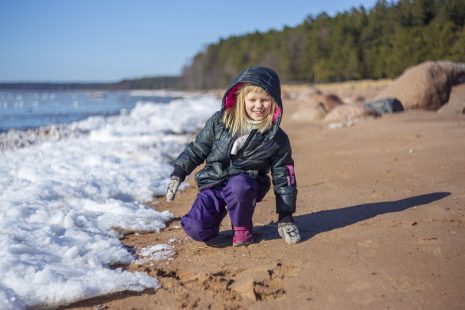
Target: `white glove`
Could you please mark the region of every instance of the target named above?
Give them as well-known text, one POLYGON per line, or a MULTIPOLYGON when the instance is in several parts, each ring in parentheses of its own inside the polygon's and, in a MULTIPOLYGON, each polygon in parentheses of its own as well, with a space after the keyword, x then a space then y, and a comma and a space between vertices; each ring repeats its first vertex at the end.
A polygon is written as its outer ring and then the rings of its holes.
POLYGON ((174 200, 179 186, 181 182, 180 177, 175 176, 171 176, 170 180, 168 184, 166 195, 166 198, 168 203, 174 200))

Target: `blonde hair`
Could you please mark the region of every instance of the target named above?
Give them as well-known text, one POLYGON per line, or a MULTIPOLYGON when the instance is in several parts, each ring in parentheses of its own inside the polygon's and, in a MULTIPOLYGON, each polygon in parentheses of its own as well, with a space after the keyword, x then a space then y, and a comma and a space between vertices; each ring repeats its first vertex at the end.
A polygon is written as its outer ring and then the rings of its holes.
POLYGON ((246 84, 240 88, 236 93, 237 98, 236 103, 233 107, 226 109, 223 115, 222 121, 225 125, 226 128, 230 131, 232 135, 240 134, 246 132, 250 125, 245 106, 245 97, 251 92, 259 94, 264 94, 270 96, 272 103, 271 109, 269 114, 260 122, 256 126, 258 132, 262 133, 271 128, 273 124, 273 117, 275 113, 276 109, 276 104, 274 100, 265 90, 260 87, 250 84, 246 84))

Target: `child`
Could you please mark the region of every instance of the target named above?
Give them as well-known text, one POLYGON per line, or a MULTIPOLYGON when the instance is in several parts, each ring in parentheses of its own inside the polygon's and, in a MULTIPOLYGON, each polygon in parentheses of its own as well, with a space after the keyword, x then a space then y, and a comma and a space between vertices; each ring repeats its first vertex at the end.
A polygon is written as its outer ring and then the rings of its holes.
POLYGON ((233 246, 247 245, 254 241, 252 219, 256 203, 261 201, 270 187, 271 182, 267 174, 270 170, 276 199, 276 210, 279 215, 278 224, 279 235, 289 244, 300 242, 300 236, 292 216, 295 211, 297 190, 291 148, 288 137, 279 126, 283 111, 279 76, 272 70, 266 67, 254 66, 244 70, 234 81, 223 97, 221 110, 212 115, 194 141, 190 143, 174 162, 174 170, 171 176, 166 196, 168 202, 173 200, 179 185, 195 168, 206 160, 205 167, 196 174, 195 178, 200 191, 190 211, 180 219, 186 233, 195 240, 205 242, 218 235, 221 221, 229 212, 234 231, 233 246))

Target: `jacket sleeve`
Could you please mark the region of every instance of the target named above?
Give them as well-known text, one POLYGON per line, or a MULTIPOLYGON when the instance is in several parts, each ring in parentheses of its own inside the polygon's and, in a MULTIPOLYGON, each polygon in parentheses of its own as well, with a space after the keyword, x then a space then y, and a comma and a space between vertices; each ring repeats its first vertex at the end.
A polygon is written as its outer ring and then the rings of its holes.
POLYGON ((218 121, 220 112, 216 112, 213 116, 208 119, 204 127, 197 135, 194 141, 190 142, 176 159, 173 164, 175 167, 175 171, 181 168, 185 173, 184 177, 188 175, 198 166, 203 163, 206 158, 210 152, 214 141, 214 131, 216 122, 218 121))
POLYGON ((288 137, 282 132, 282 136, 278 139, 279 149, 272 159, 271 171, 274 190, 276 198, 276 213, 294 213, 296 209, 297 186, 294 168, 294 162, 292 158, 292 151, 288 137))

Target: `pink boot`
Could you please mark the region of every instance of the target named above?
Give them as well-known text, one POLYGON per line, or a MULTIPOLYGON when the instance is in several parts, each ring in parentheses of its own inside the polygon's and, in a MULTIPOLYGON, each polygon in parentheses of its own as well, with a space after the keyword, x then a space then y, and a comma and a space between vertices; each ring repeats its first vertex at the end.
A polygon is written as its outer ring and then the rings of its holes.
POLYGON ((250 228, 247 227, 233 226, 234 233, 233 240, 233 246, 241 246, 250 244, 254 242, 254 238, 252 232, 253 231, 252 227, 250 228))

